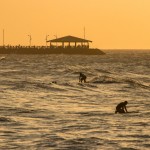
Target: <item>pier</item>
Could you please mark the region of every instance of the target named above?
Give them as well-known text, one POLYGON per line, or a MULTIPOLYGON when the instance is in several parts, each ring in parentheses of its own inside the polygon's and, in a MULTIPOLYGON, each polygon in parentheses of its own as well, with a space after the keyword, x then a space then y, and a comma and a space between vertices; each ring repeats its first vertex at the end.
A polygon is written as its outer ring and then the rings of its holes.
POLYGON ((98 49, 90 48, 90 45, 89 45, 92 41, 76 37, 72 36, 67 36, 59 38, 58 38, 46 41, 48 44, 49 42, 49 46, 31 46, 31 43, 30 46, 20 46, 22 45, 14 46, 8 45, 3 46, 0 46, 0 54, 71 54, 88 55, 100 55, 104 54, 104 52, 98 49))

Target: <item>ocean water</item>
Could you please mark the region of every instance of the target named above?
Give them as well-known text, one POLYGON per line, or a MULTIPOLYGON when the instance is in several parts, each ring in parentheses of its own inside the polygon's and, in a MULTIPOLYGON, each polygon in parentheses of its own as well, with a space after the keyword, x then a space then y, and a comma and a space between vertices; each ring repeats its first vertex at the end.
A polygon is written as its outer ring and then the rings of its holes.
POLYGON ((0 150, 7 150, 11 149, 22 150, 26 149, 29 150, 150 150, 150 51, 106 51, 106 55, 97 56, 63 55, 0 55, 0 141, 0 150), (130 112, 126 114, 114 114, 116 105, 123 101, 128 101, 127 109, 130 112), (80 71, 87 75, 87 83, 80 83, 78 78, 80 71))

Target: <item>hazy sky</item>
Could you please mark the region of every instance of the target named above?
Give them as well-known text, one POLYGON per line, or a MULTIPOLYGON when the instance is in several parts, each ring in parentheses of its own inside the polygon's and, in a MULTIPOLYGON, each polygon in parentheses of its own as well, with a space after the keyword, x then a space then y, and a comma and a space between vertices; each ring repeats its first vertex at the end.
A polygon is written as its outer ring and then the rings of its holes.
POLYGON ((0 41, 0 45, 2 45, 2 32, 5 28, 5 44, 9 44, 14 45, 18 44, 25 45, 29 45, 29 38, 27 35, 32 35, 32 45, 45 45, 46 34, 50 35, 49 36, 49 40, 55 38, 54 34, 58 37, 69 35, 76 36, 83 38, 84 34, 84 26, 86 33, 86 38, 93 41, 91 46, 104 49, 112 48, 145 48, 143 49, 150 48, 150 0, 0 0, 0 31, 1 35, 0 41))

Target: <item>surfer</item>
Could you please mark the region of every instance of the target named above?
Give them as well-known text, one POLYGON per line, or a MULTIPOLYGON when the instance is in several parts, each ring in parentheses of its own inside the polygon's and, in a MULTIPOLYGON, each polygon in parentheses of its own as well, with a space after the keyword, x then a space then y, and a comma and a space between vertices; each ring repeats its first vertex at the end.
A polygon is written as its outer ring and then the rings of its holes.
POLYGON ((83 80, 85 84, 86 81, 86 77, 87 79, 86 75, 85 75, 82 73, 80 73, 79 80, 79 82, 83 83, 82 82, 83 80))
POLYGON ((120 103, 116 106, 116 110, 115 113, 127 113, 128 112, 126 106, 128 103, 129 102, 125 101, 120 103))

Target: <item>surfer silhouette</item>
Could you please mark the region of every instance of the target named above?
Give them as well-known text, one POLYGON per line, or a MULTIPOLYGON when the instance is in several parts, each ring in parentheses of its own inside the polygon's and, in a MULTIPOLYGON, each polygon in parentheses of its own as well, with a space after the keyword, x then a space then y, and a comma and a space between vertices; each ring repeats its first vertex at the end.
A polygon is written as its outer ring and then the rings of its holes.
POLYGON ((86 81, 86 77, 87 79, 86 75, 85 75, 82 73, 80 73, 79 78, 79 82, 83 83, 82 82, 83 80, 85 84, 86 81))
POLYGON ((127 113, 128 112, 126 106, 128 103, 129 102, 125 101, 120 103, 116 106, 116 110, 115 113, 127 113))

